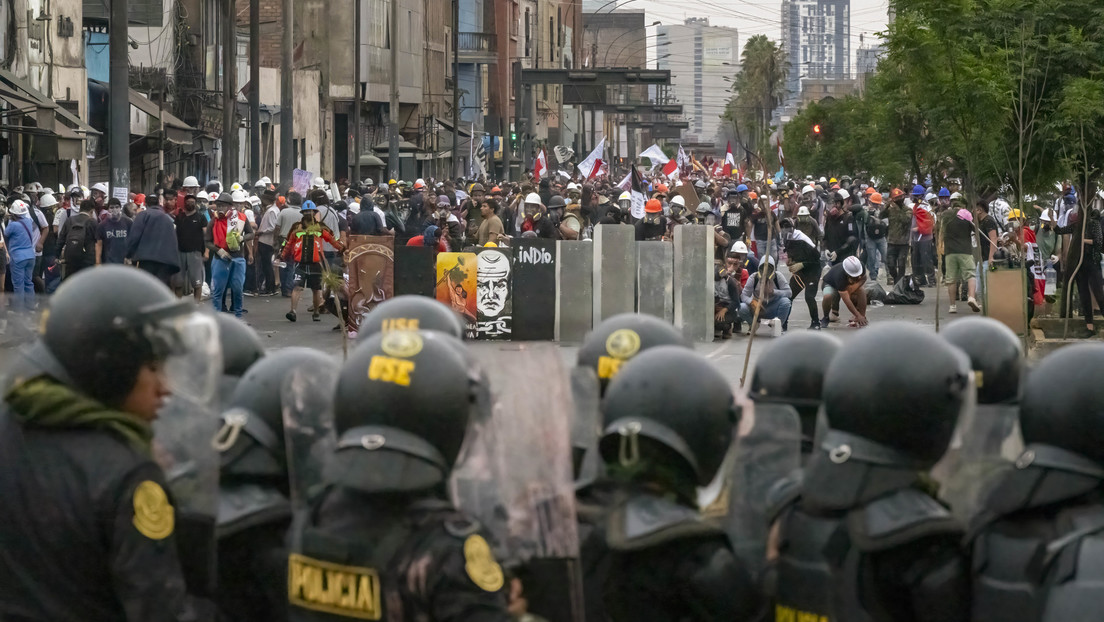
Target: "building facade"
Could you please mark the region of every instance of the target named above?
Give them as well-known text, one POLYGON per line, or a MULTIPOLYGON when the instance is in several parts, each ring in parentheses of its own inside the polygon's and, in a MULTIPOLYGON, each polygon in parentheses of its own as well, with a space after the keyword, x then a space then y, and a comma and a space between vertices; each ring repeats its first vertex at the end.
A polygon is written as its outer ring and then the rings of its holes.
POLYGON ((850 19, 850 0, 783 0, 781 13, 782 25, 782 42, 789 55, 790 71, 787 78, 786 91, 787 108, 791 108, 801 96, 805 79, 826 80, 845 80, 851 78, 850 19))
POLYGON ((681 103, 689 126, 683 134, 683 141, 724 145, 720 135, 721 119, 729 95, 725 78, 737 74, 739 70, 740 47, 737 30, 733 28, 710 26, 708 18, 689 18, 681 25, 658 25, 655 46, 656 69, 671 71, 671 85, 664 95, 661 87, 660 103, 681 103))

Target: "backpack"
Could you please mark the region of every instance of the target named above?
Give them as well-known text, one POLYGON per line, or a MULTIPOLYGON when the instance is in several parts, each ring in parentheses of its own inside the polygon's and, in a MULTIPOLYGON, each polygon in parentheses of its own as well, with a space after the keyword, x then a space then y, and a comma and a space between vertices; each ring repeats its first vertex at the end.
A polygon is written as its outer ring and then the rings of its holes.
POLYGON ((90 251, 88 244, 90 231, 94 231, 95 223, 89 214, 79 213, 69 218, 68 228, 61 257, 68 263, 78 263, 84 261, 90 251))

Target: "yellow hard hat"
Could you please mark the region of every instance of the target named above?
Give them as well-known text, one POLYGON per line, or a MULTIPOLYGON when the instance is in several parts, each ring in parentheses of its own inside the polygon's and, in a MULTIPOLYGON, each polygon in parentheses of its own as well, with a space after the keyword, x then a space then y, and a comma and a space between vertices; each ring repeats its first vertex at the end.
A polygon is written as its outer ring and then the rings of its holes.
POLYGON ((766 182, 768 186, 773 186, 774 184, 773 180, 771 179, 767 179, 766 182))
POLYGON ((836 178, 832 177, 829 181, 830 184, 834 184, 837 183, 838 180, 836 178))
POLYGON ((493 242, 488 242, 483 245, 483 247, 488 248, 496 248, 497 244, 493 242))
POLYGON ((1023 212, 1019 209, 1012 209, 1006 218, 1010 220, 1013 219, 1025 219, 1023 212))
POLYGON ((394 179, 390 179, 388 183, 391 185, 393 185, 397 183, 398 182, 394 179))

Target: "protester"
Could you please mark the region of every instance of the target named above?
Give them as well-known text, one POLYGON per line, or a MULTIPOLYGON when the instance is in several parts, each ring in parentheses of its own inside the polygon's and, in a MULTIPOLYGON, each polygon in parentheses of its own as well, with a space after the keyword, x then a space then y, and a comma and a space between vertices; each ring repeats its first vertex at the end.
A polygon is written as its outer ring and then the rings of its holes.
POLYGON ((237 212, 234 208, 231 194, 225 192, 219 195, 215 203, 216 214, 205 231, 205 244, 212 257, 211 299, 216 312, 222 311, 225 294, 230 291, 231 305, 229 311, 239 318, 243 316, 242 302, 246 268, 244 253, 245 244, 253 238, 253 231, 245 216, 237 212))
POLYGON ((203 288, 206 278, 204 262, 206 217, 199 212, 197 198, 191 195, 185 195, 185 200, 181 209, 175 217, 177 244, 180 257, 180 271, 177 276, 178 295, 193 296, 197 303, 202 300, 203 288))
POLYGON ((10 267, 13 292, 13 310, 17 312, 31 312, 34 308, 34 293, 33 272, 35 260, 35 250, 37 228, 30 218, 28 204, 21 200, 15 200, 8 211, 10 220, 4 232, 7 256, 10 257, 10 267))
POLYGON ((490 242, 498 243, 505 233, 502 221, 497 214, 499 203, 495 198, 484 199, 479 205, 481 219, 476 238, 478 246, 483 246, 490 242))
POLYGON ((64 218, 58 236, 57 256, 64 267, 64 278, 68 278, 84 269, 95 265, 95 237, 97 222, 94 215, 96 204, 92 199, 85 199, 79 202, 79 213, 64 218))
POLYGON ((757 271, 749 277, 742 291, 739 313, 741 320, 749 325, 752 335, 757 331, 758 325, 753 319, 758 309, 758 321, 768 320, 771 324, 773 336, 780 336, 788 330, 788 320, 791 308, 791 290, 786 281, 775 269, 774 258, 768 255, 765 262, 761 263, 757 271))
MULTIPOLYGON (((149 273, 170 288, 173 275, 180 271, 180 259, 176 233, 173 220, 164 210, 161 204, 162 198, 152 193, 146 196, 146 210, 136 216, 127 239, 127 248, 126 259, 137 264, 139 268, 149 273)), ((166 195, 163 199, 175 202, 175 195, 166 195)))
POLYGON ((976 239, 972 213, 967 209, 964 200, 956 199, 952 205, 940 218, 940 239, 938 245, 942 250, 945 266, 944 283, 948 288, 948 292, 950 304, 948 313, 957 313, 957 303, 960 284, 966 282, 968 293, 967 303, 973 311, 977 312, 981 310, 975 298, 976 283, 973 250, 976 239))
POLYGON ((321 243, 327 242, 337 251, 344 251, 344 245, 329 228, 319 221, 318 208, 311 200, 304 202, 301 208, 301 222, 292 228, 283 252, 286 259, 294 260, 296 265, 295 288, 291 297, 291 308, 285 317, 292 322, 297 321, 296 308, 304 286, 312 290, 312 321, 320 321, 320 312, 323 303, 322 290, 322 277, 324 272, 334 270, 336 266, 328 265, 321 243))
POLYGON ((866 293, 863 286, 866 282, 867 275, 861 261, 854 257, 849 257, 840 263, 830 268, 823 278, 823 291, 821 328, 828 328, 830 323, 839 321, 839 303, 843 302, 852 315, 849 326, 854 327, 863 327, 869 323, 866 317, 867 301, 866 293))
POLYGON ((98 226, 96 232, 96 248, 97 264, 124 264, 126 259, 128 235, 134 220, 125 215, 118 199, 112 197, 108 203, 108 215, 98 226))

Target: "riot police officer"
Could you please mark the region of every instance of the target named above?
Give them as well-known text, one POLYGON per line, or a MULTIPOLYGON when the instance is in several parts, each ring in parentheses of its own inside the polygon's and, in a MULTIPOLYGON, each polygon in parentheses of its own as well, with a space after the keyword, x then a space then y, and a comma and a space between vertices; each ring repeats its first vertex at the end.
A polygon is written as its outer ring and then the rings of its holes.
POLYGON ((290 620, 380 619, 395 620, 509 620, 503 588, 506 578, 477 522, 470 520, 446 501, 445 487, 462 445, 479 388, 456 347, 445 342, 454 339, 437 331, 391 331, 372 336, 353 352, 338 378, 334 404, 337 449, 326 464, 325 477, 328 487, 291 531, 292 552, 288 559, 290 620), (339 592, 326 586, 343 585, 339 592))
POLYGON ((624 363, 649 348, 665 345, 674 345, 690 348, 690 344, 682 333, 669 323, 650 315, 633 313, 625 313, 610 317, 598 324, 586 337, 577 354, 577 366, 593 369, 598 377, 603 395, 611 380, 624 363))
POLYGON ((752 375, 748 397, 757 403, 757 415, 763 406, 773 404, 793 406, 800 418, 802 438, 802 456, 809 456, 813 451, 813 440, 816 432, 818 412, 822 403, 824 376, 830 363, 840 348, 840 340, 829 335, 809 331, 787 335, 758 358, 752 375))
POLYGON ((392 330, 437 330, 461 340, 463 332, 463 326, 458 315, 447 306, 432 298, 414 295, 403 295, 384 301, 367 314, 361 321, 358 339, 364 341, 375 334, 392 330))
POLYGON ((704 358, 682 347, 660 346, 644 352, 627 363, 608 388, 602 407, 605 432, 600 442, 601 455, 617 488, 617 497, 608 514, 602 538, 592 537, 583 543, 584 556, 597 554, 584 549, 599 547, 606 571, 602 587, 606 612, 610 620, 752 620, 761 613, 762 601, 744 564, 734 554, 724 531, 702 517, 697 504, 697 487, 708 485, 719 471, 732 441, 739 414, 727 382, 704 358))
POLYGON ((176 511, 162 471, 151 458, 151 425, 164 399, 174 391, 201 398, 213 395, 220 366, 215 320, 197 313, 194 303, 177 299, 169 289, 146 273, 126 267, 98 267, 67 280, 53 296, 39 338, 15 365, 13 382, 0 405, 0 540, 3 544, 0 573, 0 619, 117 621, 211 619, 214 612, 200 613, 186 591, 177 542, 178 532, 187 528, 176 511))
POLYGON ((997 475, 1019 456, 1023 448, 1018 428, 1020 394, 1026 366, 1020 339, 1004 324, 991 318, 975 317, 953 322, 941 331, 940 335, 967 355, 974 371, 976 405, 962 414, 955 440, 945 456, 933 469, 933 476, 941 482, 940 496, 960 519, 967 523, 973 517, 982 493, 997 475))
POLYGON ((222 415, 223 427, 216 440, 221 454, 221 472, 218 511, 218 605, 231 620, 287 620, 286 576, 287 564, 286 534, 291 522, 292 509, 289 497, 288 464, 285 442, 282 389, 298 368, 325 369, 336 378, 338 367, 336 360, 315 350, 304 348, 288 348, 275 353, 252 365, 239 382, 222 415))
POLYGON ((1003 472, 984 499, 983 508, 972 524, 970 541, 975 559, 973 620, 1040 620, 1044 622, 1097 619, 1104 596, 1098 562, 1104 529, 1104 417, 1104 385, 1100 381, 1100 370, 1104 362, 1104 347, 1096 343, 1068 346, 1046 357, 1026 378, 1020 409, 1020 424, 1026 448, 1013 467, 1003 472))
POLYGON ((265 355, 264 345, 257 333, 243 321, 230 314, 220 313, 214 315, 218 326, 222 355, 223 378, 220 382, 218 397, 223 400, 229 398, 233 393, 238 381, 252 365, 265 355))
POLYGON ((965 620, 968 615, 968 567, 958 545, 963 530, 947 509, 926 492, 926 472, 943 455, 969 391, 969 369, 966 357, 938 337, 905 324, 893 323, 866 330, 839 348, 824 377, 823 400, 828 429, 808 463, 798 491, 791 490, 776 523, 776 541, 767 558, 773 558, 780 576, 774 589, 776 620, 811 617, 850 622, 965 620))

